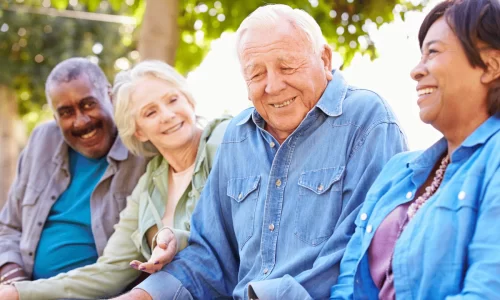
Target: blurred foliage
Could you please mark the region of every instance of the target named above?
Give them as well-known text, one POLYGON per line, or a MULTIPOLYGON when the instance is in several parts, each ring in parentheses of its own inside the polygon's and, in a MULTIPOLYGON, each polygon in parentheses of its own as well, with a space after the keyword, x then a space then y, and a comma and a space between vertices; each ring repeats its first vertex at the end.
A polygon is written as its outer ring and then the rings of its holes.
MULTIPOLYGON (((57 62, 70 57, 79 56, 91 57, 98 62, 111 80, 117 70, 133 64, 138 58, 137 51, 133 51, 137 41, 137 28, 133 25, 127 25, 37 14, 23 12, 18 8, 53 9, 114 14, 134 17, 139 25, 145 10, 145 0, 2 0, 0 7, 0 84, 6 84, 16 89, 18 94, 20 112, 24 117, 30 130, 43 115, 50 114, 46 108, 39 113, 45 103, 44 82, 50 71, 57 62)), ((277 0, 272 3, 281 3, 305 10, 315 18, 332 48, 343 56, 345 64, 349 64, 356 52, 367 54, 372 58, 376 57, 376 50, 367 32, 372 28, 394 20, 395 16, 400 15, 404 20, 404 13, 410 10, 421 9, 428 1, 386 0, 277 0)), ((246 16, 258 7, 267 3, 261 0, 246 0, 242 1, 226 0, 180 0, 178 20, 181 41, 177 50, 176 67, 181 73, 187 73, 199 64, 209 49, 211 41, 219 37, 225 31, 235 31, 246 16)))
MULTIPOLYGON (((7 10, 14 1, 7 0, 4 4, 0 5, 0 69, 0 83, 15 89, 18 97, 19 111, 27 127, 28 133, 41 120, 52 117, 50 110, 47 106, 44 92, 45 80, 53 67, 62 60, 77 56, 88 57, 99 64, 111 81, 116 71, 115 63, 118 58, 129 56, 134 47, 133 38, 134 26, 72 18, 56 17, 46 15, 7 10)), ((30 1, 29 4, 35 7, 40 6, 42 1, 30 1)), ((104 7, 101 12, 112 12, 111 8, 104 7)), ((54 6, 60 5, 61 1, 53 1, 54 6)), ((85 6, 73 8, 84 10, 85 6)), ((17 4, 16 8, 23 7, 17 4)))

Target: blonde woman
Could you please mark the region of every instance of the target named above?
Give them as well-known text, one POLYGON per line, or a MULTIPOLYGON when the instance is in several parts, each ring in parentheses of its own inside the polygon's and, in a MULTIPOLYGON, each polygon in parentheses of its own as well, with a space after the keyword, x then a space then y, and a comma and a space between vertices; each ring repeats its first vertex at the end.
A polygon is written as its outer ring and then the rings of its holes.
POLYGON ((137 270, 153 273, 171 261, 175 254, 187 246, 190 227, 190 218, 212 166, 214 157, 227 125, 227 118, 216 119, 202 129, 195 114, 195 102, 186 85, 186 80, 171 67, 163 62, 155 61, 144 61, 128 72, 119 74, 115 81, 114 93, 115 119, 122 141, 132 153, 152 157, 145 173, 127 201, 127 206, 120 216, 120 220, 103 253, 96 263, 44 280, 16 283, 14 288, 10 287, 8 296, 4 296, 8 290, 0 290, 1 299, 18 299, 94 298, 112 296, 121 292, 141 274, 137 270))

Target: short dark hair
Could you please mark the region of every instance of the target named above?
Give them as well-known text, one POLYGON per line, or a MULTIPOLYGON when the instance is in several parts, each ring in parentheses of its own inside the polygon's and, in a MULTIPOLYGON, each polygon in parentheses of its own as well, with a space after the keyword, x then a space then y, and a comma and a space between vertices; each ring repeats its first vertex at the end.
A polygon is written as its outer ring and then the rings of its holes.
POLYGON ((56 65, 49 75, 46 81, 45 87, 47 100, 52 107, 51 100, 48 94, 49 89, 53 84, 66 83, 79 78, 82 74, 86 75, 95 88, 105 93, 108 86, 110 86, 108 79, 100 67, 89 60, 85 58, 75 57, 63 61, 56 65))
MULTIPOLYGON (((433 8, 425 18, 420 28, 418 37, 420 46, 422 48, 424 40, 430 28, 439 18, 444 17, 446 21, 459 40, 464 51, 471 66, 486 69, 487 67, 480 55, 480 50, 477 44, 478 41, 484 42, 491 49, 500 50, 500 1, 496 0, 446 0, 433 8)), ((488 95, 488 111, 491 116, 500 112, 500 80, 496 80, 489 90, 488 95)))

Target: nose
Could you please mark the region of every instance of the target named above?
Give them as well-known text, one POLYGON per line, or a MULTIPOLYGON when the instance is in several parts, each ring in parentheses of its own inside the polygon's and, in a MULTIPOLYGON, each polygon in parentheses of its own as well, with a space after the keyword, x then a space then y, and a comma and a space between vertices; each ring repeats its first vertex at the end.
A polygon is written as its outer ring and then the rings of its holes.
POLYGON ((417 81, 421 80, 421 78, 425 77, 428 73, 428 71, 425 65, 422 60, 411 70, 410 75, 413 80, 417 81))
POLYGON ((276 72, 268 71, 267 75, 267 79, 265 91, 267 94, 274 95, 278 94, 286 88, 286 84, 283 79, 283 75, 280 74, 276 72))
POLYGON ((163 105, 160 110, 161 116, 160 121, 163 123, 167 123, 171 121, 175 116, 175 112, 174 112, 165 105, 163 105))
POLYGON ((76 118, 74 123, 74 127, 77 128, 83 128, 87 126, 87 125, 90 121, 90 117, 86 115, 86 114, 79 111, 77 111, 76 114, 76 118))

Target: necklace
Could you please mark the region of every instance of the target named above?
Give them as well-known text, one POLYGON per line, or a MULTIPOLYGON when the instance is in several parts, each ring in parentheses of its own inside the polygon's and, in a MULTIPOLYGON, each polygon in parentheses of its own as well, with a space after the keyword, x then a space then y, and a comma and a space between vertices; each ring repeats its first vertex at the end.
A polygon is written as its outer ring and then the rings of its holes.
POLYGON ((409 207, 407 213, 409 220, 413 218, 416 213, 426 202, 436 191, 439 187, 443 179, 445 171, 450 161, 448 154, 442 160, 440 165, 438 169, 436 170, 435 175, 431 184, 425 188, 425 192, 414 201, 409 207))
MULTIPOLYGON (((414 201, 409 207, 405 218, 401 224, 398 231, 397 237, 399 238, 409 221, 413 218, 416 213, 436 191, 439 187, 443 179, 445 171, 447 167, 450 162, 450 158, 447 154, 442 160, 440 165, 438 169, 436 170, 435 175, 431 184, 425 188, 425 192, 414 201)), ((387 266, 386 272, 385 281, 393 281, 392 267, 392 263, 395 249, 395 244, 394 246, 388 267, 387 266)))

